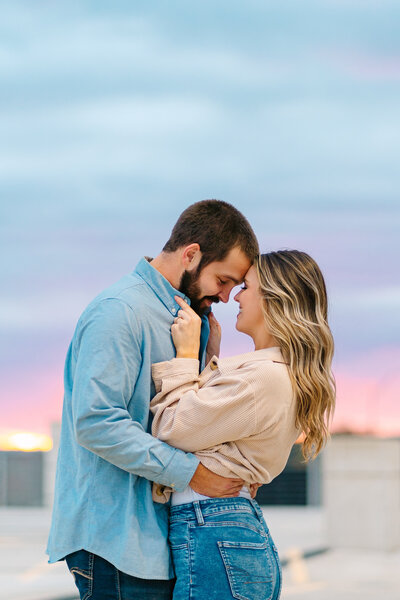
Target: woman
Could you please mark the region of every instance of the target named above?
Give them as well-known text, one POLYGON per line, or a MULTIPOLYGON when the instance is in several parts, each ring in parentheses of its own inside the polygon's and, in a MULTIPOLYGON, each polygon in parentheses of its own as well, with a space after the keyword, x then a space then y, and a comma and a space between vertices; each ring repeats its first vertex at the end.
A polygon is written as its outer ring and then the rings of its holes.
POLYGON ((328 423, 334 407, 335 391, 331 370, 333 340, 327 321, 327 296, 323 277, 315 261, 306 254, 298 251, 280 251, 261 255, 246 275, 243 287, 234 299, 240 304, 236 328, 254 339, 254 352, 224 359, 213 357, 200 376, 198 362, 200 319, 182 299, 175 297, 181 308, 171 331, 177 353, 176 359, 153 365, 153 377, 157 393, 150 405, 154 415, 153 434, 172 445, 195 454, 205 466, 220 475, 244 479, 245 485, 237 498, 207 498, 190 489, 172 495, 169 537, 177 579, 173 600, 200 600, 238 598, 244 600, 279 599, 281 582, 279 558, 258 504, 251 498, 248 488, 256 483, 268 483, 284 469, 291 449, 299 435, 303 435, 303 453, 306 459, 315 458, 328 438, 328 423))

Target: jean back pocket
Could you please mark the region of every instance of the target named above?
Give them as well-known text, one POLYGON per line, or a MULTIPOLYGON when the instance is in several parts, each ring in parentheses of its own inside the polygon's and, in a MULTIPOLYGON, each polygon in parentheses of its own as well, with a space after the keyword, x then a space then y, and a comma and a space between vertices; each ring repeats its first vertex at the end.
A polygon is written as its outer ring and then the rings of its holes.
POLYGON ((271 560, 267 539, 264 543, 218 541, 219 550, 223 560, 233 597, 239 600, 271 600, 273 596, 275 587, 277 581, 276 564, 271 560))

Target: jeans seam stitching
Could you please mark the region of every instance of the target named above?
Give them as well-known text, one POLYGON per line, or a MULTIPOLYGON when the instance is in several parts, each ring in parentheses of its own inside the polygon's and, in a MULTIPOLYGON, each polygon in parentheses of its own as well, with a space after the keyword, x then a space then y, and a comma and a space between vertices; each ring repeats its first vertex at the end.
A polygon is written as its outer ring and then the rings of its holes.
POLYGON ((188 535, 189 541, 188 545, 189 561, 189 600, 191 600, 193 596, 192 593, 193 588, 192 583, 192 554, 193 556, 192 548, 191 529, 192 528, 188 527, 188 535))
MULTIPOLYGON (((221 522, 209 523, 204 523, 201 527, 211 528, 216 527, 220 527, 231 526, 244 528, 249 529, 265 538, 266 540, 268 539, 264 532, 260 532, 260 530, 247 523, 242 522, 238 521, 219 521, 221 522)), ((189 523, 189 529, 195 529, 197 526, 201 526, 196 523, 189 523)))
POLYGON ((89 587, 88 593, 85 600, 86 600, 92 596, 93 592, 93 588, 94 570, 94 555, 93 553, 89 553, 89 569, 88 569, 91 575, 91 579, 89 587))
POLYGON ((116 586, 118 597, 118 599, 116 600, 121 600, 121 596, 120 581, 120 574, 118 569, 116 567, 115 569, 115 576, 116 586))

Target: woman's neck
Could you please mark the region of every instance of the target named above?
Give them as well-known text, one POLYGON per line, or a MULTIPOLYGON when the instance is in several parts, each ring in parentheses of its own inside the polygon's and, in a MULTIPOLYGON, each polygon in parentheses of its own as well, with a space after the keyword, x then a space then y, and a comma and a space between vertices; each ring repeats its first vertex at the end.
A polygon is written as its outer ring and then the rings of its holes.
POLYGON ((262 331, 257 333, 256 335, 252 336, 255 348, 254 347, 255 351, 262 349, 279 346, 277 341, 271 334, 262 331))

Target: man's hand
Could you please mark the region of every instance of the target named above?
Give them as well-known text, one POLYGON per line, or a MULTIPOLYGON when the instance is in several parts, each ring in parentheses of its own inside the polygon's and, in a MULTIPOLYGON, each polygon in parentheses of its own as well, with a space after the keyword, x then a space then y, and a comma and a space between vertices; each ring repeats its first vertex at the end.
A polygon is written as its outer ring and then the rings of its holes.
POLYGON ((243 479, 231 478, 227 478, 217 475, 200 463, 197 468, 190 482, 190 487, 195 491, 200 494, 212 497, 234 497, 238 495, 244 483, 243 479))
POLYGON ((259 486, 260 488, 262 484, 258 483, 254 483, 249 485, 248 487, 251 497, 251 498, 255 499, 259 486))

